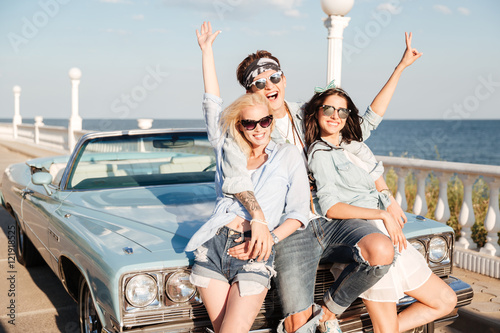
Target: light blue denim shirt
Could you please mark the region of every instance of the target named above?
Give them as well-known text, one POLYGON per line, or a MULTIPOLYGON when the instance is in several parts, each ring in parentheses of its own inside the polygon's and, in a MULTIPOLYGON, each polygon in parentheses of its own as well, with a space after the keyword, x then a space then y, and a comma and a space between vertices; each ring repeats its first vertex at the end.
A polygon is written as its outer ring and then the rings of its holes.
MULTIPOLYGON (((233 140, 227 140, 223 148, 224 153, 223 168, 224 181, 222 187, 222 191, 226 194, 234 194, 246 191, 254 191, 248 174, 246 170, 246 157, 233 140)), ((372 130, 376 129, 382 120, 382 117, 376 114, 369 106, 362 118, 361 125, 363 140, 368 139, 372 130)), ((286 102, 300 138, 304 143, 304 123, 303 116, 305 103, 296 103, 286 102)), ((362 160, 367 160, 369 156, 361 143, 354 143, 342 147, 352 153, 362 160)), ((278 143, 284 143, 285 139, 275 127, 271 135, 272 140, 278 143)), ((374 166, 375 169, 373 175, 383 175, 383 165, 380 163, 374 166)))
MULTIPOLYGON (((369 208, 378 208, 383 209, 390 204, 389 199, 383 194, 377 191, 373 177, 367 171, 351 162, 344 153, 343 148, 334 146, 324 141, 316 141, 313 145, 308 157, 309 168, 313 175, 316 181, 317 192, 316 194, 318 198, 316 208, 319 214, 326 217, 328 209, 340 202, 360 207, 369 208)), ((373 161, 375 158, 369 149, 364 153, 372 155, 367 159, 373 161)))
POLYGON ((368 146, 363 142, 356 141, 352 141, 348 144, 344 142, 339 146, 357 157, 364 163, 369 171, 370 176, 374 181, 383 176, 384 170, 382 161, 377 161, 377 160, 368 146))
MULTIPOLYGON (((292 144, 281 144, 270 141, 265 151, 268 155, 268 160, 251 175, 246 171, 252 182, 252 189, 264 213, 270 230, 274 230, 279 224, 287 219, 296 219, 307 227, 310 202, 309 198, 309 187, 306 170, 299 151, 292 144)), ((216 178, 215 185, 218 198, 211 217, 193 236, 186 247, 186 251, 193 251, 215 235, 218 229, 232 221, 237 216, 251 221, 251 216, 239 201, 231 197, 223 197, 221 189, 223 180, 222 175, 222 147, 227 138, 222 135, 219 122, 222 109, 222 99, 214 95, 204 94, 203 109, 206 122, 209 141, 215 149, 216 157, 216 178)))

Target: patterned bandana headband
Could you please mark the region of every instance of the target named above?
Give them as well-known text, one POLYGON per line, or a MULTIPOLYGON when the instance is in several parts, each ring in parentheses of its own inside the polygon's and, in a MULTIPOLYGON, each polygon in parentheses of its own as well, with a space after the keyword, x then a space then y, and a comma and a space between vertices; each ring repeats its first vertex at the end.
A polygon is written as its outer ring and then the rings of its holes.
POLYGON ((280 71, 280 68, 277 62, 272 59, 268 58, 260 58, 251 63, 246 69, 243 75, 244 79, 245 78, 244 82, 244 86, 246 89, 250 89, 251 84, 257 76, 266 71, 271 70, 280 71))

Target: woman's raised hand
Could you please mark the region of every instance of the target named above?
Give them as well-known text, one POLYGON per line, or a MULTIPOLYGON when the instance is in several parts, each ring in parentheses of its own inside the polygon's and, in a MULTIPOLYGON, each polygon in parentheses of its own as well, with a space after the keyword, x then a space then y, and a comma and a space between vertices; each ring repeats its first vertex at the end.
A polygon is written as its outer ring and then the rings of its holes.
POLYGON ((211 47, 217 35, 222 31, 218 30, 214 33, 212 32, 212 28, 210 22, 203 22, 201 26, 200 31, 196 30, 196 34, 198 39, 198 43, 202 51, 206 49, 207 47, 211 47))
POLYGON ((410 66, 412 63, 422 56, 423 53, 419 53, 416 48, 412 48, 411 44, 412 38, 412 34, 410 31, 409 35, 406 31, 405 33, 406 47, 406 49, 400 62, 400 64, 406 67, 410 66))

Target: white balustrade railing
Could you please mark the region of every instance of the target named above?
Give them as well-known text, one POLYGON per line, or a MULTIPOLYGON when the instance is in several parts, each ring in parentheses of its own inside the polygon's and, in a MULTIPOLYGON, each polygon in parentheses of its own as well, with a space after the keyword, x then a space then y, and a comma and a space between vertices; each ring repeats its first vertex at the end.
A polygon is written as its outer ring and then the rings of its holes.
MULTIPOLYGON (((439 181, 439 192, 434 217, 438 221, 445 223, 450 219, 450 210, 447 193, 448 181, 455 175, 461 180, 464 186, 464 193, 458 221, 461 227, 461 236, 456 243, 455 264, 461 267, 495 277, 500 277, 500 246, 498 245, 500 226, 499 195, 500 183, 500 166, 486 165, 424 160, 398 157, 377 156, 384 164, 386 171, 392 167, 398 177, 395 197, 405 212, 408 208, 405 190, 405 180, 408 173, 413 173, 417 181, 417 190, 414 204, 411 210, 417 215, 427 215, 428 207, 425 194, 425 183, 428 176, 433 173, 439 181), (471 228, 475 221, 472 199, 473 184, 480 176, 488 184, 490 191, 490 199, 484 223, 484 227, 487 232, 486 243, 479 251, 480 257, 470 252, 475 246, 471 238, 471 228), (479 258, 480 262, 476 262, 473 258, 479 258)), ((17 142, 35 143, 40 146, 66 153, 71 151, 68 129, 64 127, 20 124, 17 128, 17 142)), ((0 138, 12 140, 14 131, 11 123, 0 123, 0 138)), ((72 132, 75 142, 90 131, 76 130, 72 132)))
MULTIPOLYGON (((6 140, 17 140, 15 141, 31 144, 35 144, 41 147, 61 152, 61 154, 66 154, 70 152, 73 147, 70 147, 70 141, 69 137, 70 133, 66 127, 58 126, 48 126, 41 124, 21 124, 17 125, 16 138, 14 138, 13 123, 0 123, 0 138, 6 140)), ((73 131, 74 142, 78 141, 82 136, 91 131, 81 130, 73 131)))
POLYGON ((14 134, 13 132, 13 128, 12 123, 0 123, 0 138, 5 139, 12 139, 14 134))
POLYGON ((461 267, 498 278, 500 277, 500 246, 498 246, 500 226, 499 196, 500 182, 500 166, 424 160, 398 157, 377 156, 384 164, 386 171, 393 168, 398 178, 395 198, 406 212, 408 206, 405 193, 405 180, 408 173, 413 173, 417 181, 417 190, 414 204, 412 210, 415 214, 422 215, 427 214, 427 204, 425 196, 425 183, 428 176, 433 173, 439 181, 439 192, 434 217, 437 221, 445 223, 450 219, 450 210, 447 193, 448 181, 455 175, 462 181, 464 189, 463 200, 460 210, 458 221, 461 227, 461 236, 456 243, 455 264, 461 267), (473 185, 481 177, 490 189, 488 206, 484 226, 487 233, 485 245, 479 249, 480 256, 476 256, 470 252, 476 247, 471 237, 471 228, 475 222, 475 217, 472 199, 473 185))

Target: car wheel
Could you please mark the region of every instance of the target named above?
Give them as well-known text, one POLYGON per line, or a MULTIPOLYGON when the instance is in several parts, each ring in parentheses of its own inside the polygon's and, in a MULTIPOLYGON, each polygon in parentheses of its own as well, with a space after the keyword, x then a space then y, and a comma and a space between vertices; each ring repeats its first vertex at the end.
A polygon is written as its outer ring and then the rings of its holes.
POLYGON ((93 300, 89 289, 86 281, 82 276, 79 286, 79 291, 78 304, 79 308, 80 328, 80 333, 100 333, 102 329, 102 325, 96 310, 95 305, 93 300))
POLYGON ((40 263, 40 256, 38 252, 32 243, 22 229, 21 229, 19 221, 18 222, 16 218, 16 248, 15 248, 17 260, 20 264, 26 267, 34 266, 40 263))

